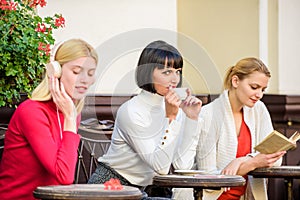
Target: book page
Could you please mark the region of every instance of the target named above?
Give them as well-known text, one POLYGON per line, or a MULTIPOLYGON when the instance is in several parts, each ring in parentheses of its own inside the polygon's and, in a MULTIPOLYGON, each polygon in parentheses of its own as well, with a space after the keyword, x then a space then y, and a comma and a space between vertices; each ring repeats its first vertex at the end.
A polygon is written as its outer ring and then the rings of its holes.
POLYGON ((300 138, 300 133, 296 131, 289 139, 292 143, 296 144, 296 143, 300 138))
POLYGON ((259 144, 255 147, 253 148, 256 150, 262 153, 267 154, 273 153, 281 151, 288 150, 295 147, 295 144, 282 134, 275 130, 270 134, 259 144))

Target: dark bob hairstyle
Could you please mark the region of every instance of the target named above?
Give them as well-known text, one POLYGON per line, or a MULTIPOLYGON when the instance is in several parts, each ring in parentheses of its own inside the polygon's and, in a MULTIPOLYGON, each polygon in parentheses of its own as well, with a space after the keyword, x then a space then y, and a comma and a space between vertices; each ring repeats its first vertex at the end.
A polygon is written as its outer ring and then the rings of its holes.
MULTIPOLYGON (((177 49, 164 41, 159 40, 149 43, 143 50, 140 56, 136 70, 135 74, 136 82, 139 88, 140 88, 152 93, 157 93, 154 87, 152 78, 154 69, 156 68, 161 69, 165 68, 165 63, 168 67, 178 69, 183 68, 183 59, 181 55, 177 49), (167 58, 167 63, 165 62, 167 58)), ((180 76, 180 81, 177 87, 180 87, 182 83, 182 70, 180 76)))

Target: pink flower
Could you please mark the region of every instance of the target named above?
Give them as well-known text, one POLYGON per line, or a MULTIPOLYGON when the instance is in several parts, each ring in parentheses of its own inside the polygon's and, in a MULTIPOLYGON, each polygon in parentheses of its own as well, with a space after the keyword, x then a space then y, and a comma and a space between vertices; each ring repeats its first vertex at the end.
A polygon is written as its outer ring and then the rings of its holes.
POLYGON ((31 5, 30 3, 30 7, 31 7, 35 8, 38 4, 39 5, 42 7, 46 6, 47 3, 46 0, 32 0, 31 5))
POLYGON ((39 6, 40 5, 42 7, 46 6, 47 3, 46 0, 40 0, 39 6))
POLYGON ((41 23, 38 23, 38 27, 36 29, 37 32, 42 32, 43 34, 46 30, 46 27, 44 23, 40 24, 41 23))
POLYGON ((104 184, 105 188, 103 189, 108 190, 122 190, 123 188, 123 187, 120 182, 119 179, 111 178, 110 180, 105 182, 104 184))
POLYGON ((55 26, 58 27, 64 27, 65 25, 65 20, 61 15, 59 18, 55 19, 55 26))
POLYGON ((0 9, 5 10, 16 10, 16 6, 19 4, 16 2, 8 2, 5 0, 1 0, 0 5, 0 9))
POLYGON ((39 42, 38 50, 44 51, 46 54, 47 55, 49 55, 51 50, 50 48, 50 44, 46 44, 41 42, 39 42))

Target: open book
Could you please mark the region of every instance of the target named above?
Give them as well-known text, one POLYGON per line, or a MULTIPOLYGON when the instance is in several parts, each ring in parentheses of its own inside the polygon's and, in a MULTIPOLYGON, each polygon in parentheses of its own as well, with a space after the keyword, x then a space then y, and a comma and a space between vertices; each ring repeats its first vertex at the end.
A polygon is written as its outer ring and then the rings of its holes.
POLYGON ((273 153, 281 151, 286 151, 297 147, 296 143, 300 138, 300 133, 296 131, 290 138, 288 138, 281 133, 275 130, 267 136, 261 143, 254 147, 254 149, 260 152, 260 153, 267 154, 273 153))

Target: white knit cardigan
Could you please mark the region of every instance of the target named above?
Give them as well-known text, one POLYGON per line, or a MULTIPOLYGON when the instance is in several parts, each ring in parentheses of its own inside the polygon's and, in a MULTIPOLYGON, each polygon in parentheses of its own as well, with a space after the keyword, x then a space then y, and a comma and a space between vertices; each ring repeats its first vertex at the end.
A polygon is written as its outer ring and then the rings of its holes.
MULTIPOLYGON (((198 169, 206 171, 208 173, 215 174, 219 174, 230 162, 236 158, 238 142, 233 115, 228 96, 228 90, 225 90, 220 96, 211 103, 202 107, 200 114, 201 127, 199 142, 197 147, 196 164, 198 169)), ((253 148, 269 134, 273 131, 272 122, 268 111, 265 105, 259 100, 252 108, 244 106, 243 109, 244 120, 250 131, 252 140, 251 143, 252 154, 257 154, 253 148)), ((253 178, 252 176, 248 176, 248 187, 250 187, 253 195, 256 200, 267 200, 267 187, 265 179, 257 178, 253 178)), ((205 190, 203 194, 203 200, 216 200, 224 190, 205 190)), ((185 192, 181 192, 174 190, 174 199, 190 199, 191 195, 189 195, 185 192), (181 195, 185 193, 184 197, 181 195)), ((274 164, 277 166, 281 164, 281 159, 274 164)))

